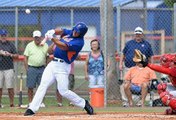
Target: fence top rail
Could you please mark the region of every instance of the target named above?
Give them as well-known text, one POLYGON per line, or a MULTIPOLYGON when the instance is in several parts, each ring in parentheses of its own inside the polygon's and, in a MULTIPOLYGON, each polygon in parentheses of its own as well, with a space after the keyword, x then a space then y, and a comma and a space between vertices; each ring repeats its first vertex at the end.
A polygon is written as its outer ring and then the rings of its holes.
MULTIPOLYGON (((18 58, 14 59, 15 63, 16 62, 24 61, 25 56, 23 55, 19 55, 18 58)), ((76 61, 85 61, 88 55, 86 54, 80 54, 80 56, 79 60, 76 61)), ((159 60, 162 55, 155 55, 151 58, 156 61, 159 60)), ((118 63, 120 61, 120 57, 118 56, 115 57, 115 58, 118 63)), ((50 55, 49 58, 52 59, 53 59, 53 55, 50 55)))

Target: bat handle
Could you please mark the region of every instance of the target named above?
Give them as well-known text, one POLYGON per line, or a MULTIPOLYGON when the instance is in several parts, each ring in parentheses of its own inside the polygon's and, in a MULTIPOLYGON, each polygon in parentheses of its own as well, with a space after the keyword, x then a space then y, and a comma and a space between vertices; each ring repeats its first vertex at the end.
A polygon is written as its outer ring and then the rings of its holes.
POLYGON ((47 37, 46 37, 41 41, 40 45, 42 46, 46 43, 47 39, 47 37))

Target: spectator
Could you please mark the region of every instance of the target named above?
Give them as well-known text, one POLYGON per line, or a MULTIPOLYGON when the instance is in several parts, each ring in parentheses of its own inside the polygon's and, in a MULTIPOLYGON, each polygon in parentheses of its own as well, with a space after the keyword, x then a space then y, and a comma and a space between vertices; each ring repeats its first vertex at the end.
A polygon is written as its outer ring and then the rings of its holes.
MULTIPOLYGON (((85 79, 88 80, 89 80, 89 88, 100 87, 104 87, 104 57, 102 51, 100 49, 100 44, 98 40, 96 39, 95 39, 91 41, 90 46, 91 44, 91 50, 93 51, 91 51, 86 59, 85 66, 85 79)), ((108 59, 108 63, 109 65, 109 61, 108 59)))
POLYGON ((144 106, 145 99, 146 97, 148 92, 149 82, 150 80, 155 79, 156 79, 156 75, 154 71, 147 67, 143 67, 142 63, 141 62, 134 58, 133 60, 136 64, 136 66, 131 67, 127 73, 125 75, 124 80, 125 78, 124 89, 125 93, 128 99, 129 105, 129 106, 133 106, 132 95, 132 93, 139 94, 141 94, 141 100, 142 98, 141 104, 143 108, 144 106))
MULTIPOLYGON (((151 62, 151 57, 153 54, 153 53, 150 43, 145 40, 144 38, 143 29, 140 27, 136 27, 134 32, 135 36, 134 34, 134 39, 127 42, 123 50, 123 52, 121 56, 119 66, 119 70, 122 71, 123 69, 124 75, 128 70, 128 69, 136 65, 134 61, 133 60, 134 50, 136 49, 140 50, 143 54, 145 54, 146 57, 149 62, 151 62), (123 67, 123 66, 123 61, 125 65, 125 67, 123 67)), ((123 83, 120 87, 123 103, 124 108, 125 107, 128 106, 127 98, 126 97, 124 91, 124 85, 123 83)))
MULTIPOLYGON (((41 32, 37 30, 36 29, 33 33, 33 35, 34 41, 30 42, 26 47, 24 52, 25 58, 25 66, 27 73, 27 80, 26 84, 28 89, 28 98, 29 104, 32 101, 33 97, 33 89, 37 86, 35 85, 39 85, 41 80, 42 74, 45 68, 47 61, 48 56, 47 55, 48 45, 45 43, 42 47, 40 44, 42 40, 41 36, 41 32)), ((44 102, 43 104, 42 102, 41 107, 45 107, 44 102)))
POLYGON ((5 81, 6 87, 8 90, 9 97, 10 101, 10 107, 14 107, 14 69, 13 58, 18 58, 18 56, 15 46, 11 42, 7 41, 7 38, 8 34, 7 30, 3 29, 1 29, 0 32, 0 108, 4 107, 3 106, 1 102, 2 97, 3 85, 5 81))

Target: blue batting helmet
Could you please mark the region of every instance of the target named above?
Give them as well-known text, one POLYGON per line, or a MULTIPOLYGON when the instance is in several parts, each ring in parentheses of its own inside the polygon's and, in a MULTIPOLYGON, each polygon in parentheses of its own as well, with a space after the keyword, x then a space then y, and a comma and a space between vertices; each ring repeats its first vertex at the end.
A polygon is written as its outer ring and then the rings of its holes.
POLYGON ((0 35, 7 35, 8 34, 7 30, 3 29, 0 30, 0 35))
POLYGON ((78 33, 80 33, 80 37, 82 37, 87 33, 88 29, 87 25, 85 23, 81 22, 78 23, 73 27, 73 31, 74 30, 78 33))

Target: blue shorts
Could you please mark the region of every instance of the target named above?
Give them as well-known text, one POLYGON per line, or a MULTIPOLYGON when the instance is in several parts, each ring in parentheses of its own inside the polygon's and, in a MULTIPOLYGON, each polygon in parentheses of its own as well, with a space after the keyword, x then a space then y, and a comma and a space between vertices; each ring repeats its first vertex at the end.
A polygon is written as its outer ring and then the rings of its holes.
POLYGON ((131 90, 132 94, 141 94, 141 87, 133 84, 131 84, 131 90))
POLYGON ((38 86, 40 84, 42 75, 45 68, 44 66, 40 67, 34 67, 28 66, 27 75, 27 79, 26 86, 29 88, 35 88, 37 84, 38 86))

